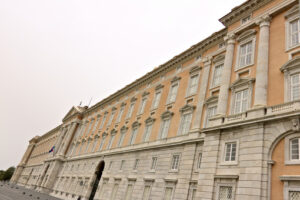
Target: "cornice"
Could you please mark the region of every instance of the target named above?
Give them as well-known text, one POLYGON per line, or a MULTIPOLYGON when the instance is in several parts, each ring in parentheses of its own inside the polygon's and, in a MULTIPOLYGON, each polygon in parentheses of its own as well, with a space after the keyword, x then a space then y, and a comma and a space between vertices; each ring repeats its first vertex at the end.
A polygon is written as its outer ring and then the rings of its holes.
POLYGON ((242 4, 232 9, 231 12, 230 12, 218 20, 223 24, 223 25, 227 27, 232 24, 239 20, 243 17, 245 17, 251 13, 252 12, 274 0, 248 0, 242 4))

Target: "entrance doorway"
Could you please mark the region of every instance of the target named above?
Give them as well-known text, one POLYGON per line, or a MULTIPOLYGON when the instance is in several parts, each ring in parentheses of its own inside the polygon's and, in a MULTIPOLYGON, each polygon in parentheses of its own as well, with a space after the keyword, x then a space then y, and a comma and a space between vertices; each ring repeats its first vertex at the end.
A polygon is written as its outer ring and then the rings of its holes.
POLYGON ((89 199, 90 200, 94 200, 94 197, 96 193, 101 177, 105 166, 105 162, 103 161, 101 161, 98 165, 96 169, 95 174, 96 178, 93 184, 91 193, 89 199))

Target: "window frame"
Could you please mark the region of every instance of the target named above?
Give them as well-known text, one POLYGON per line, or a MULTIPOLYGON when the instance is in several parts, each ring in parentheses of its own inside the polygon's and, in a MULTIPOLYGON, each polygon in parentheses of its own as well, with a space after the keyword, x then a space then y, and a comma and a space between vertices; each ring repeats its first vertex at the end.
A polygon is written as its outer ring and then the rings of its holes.
POLYGON ((182 78, 175 76, 171 81, 171 82, 168 95, 167 99, 167 103, 166 103, 167 105, 176 102, 176 100, 180 84, 180 79, 182 78), (176 85, 176 89, 174 93, 173 95, 173 87, 175 87, 176 85), (174 95, 174 99, 175 100, 171 99, 174 95))
POLYGON ((180 165, 181 159, 181 153, 174 153, 173 155, 172 153, 170 165, 169 172, 179 172, 180 165), (175 162, 174 158, 175 156, 178 157, 177 166, 177 168, 173 168, 174 162, 175 162))
POLYGON ((186 93, 186 98, 189 97, 193 96, 193 95, 197 94, 197 92, 199 88, 200 74, 201 76, 200 72, 201 68, 197 66, 193 67, 192 66, 192 70, 191 68, 190 73, 188 85, 186 93), (195 76, 197 78, 194 91, 191 91, 192 87, 192 80, 195 76))
POLYGON ((180 119, 180 123, 178 128, 177 135, 187 135, 189 132, 190 131, 193 120, 193 114, 196 107, 188 104, 185 105, 185 106, 180 109, 180 114, 181 112, 180 119), (185 117, 189 117, 190 118, 189 122, 185 120, 188 119, 185 117), (184 124, 187 123, 189 124, 184 124))
POLYGON ((171 123, 172 117, 175 114, 169 111, 166 111, 161 115, 161 119, 159 132, 158 136, 159 138, 157 139, 166 139, 168 136, 169 131, 171 123), (166 129, 164 129, 165 123, 169 123, 167 125, 167 130, 166 132, 162 132, 166 129))
POLYGON ((224 68, 224 60, 214 63, 213 71, 210 85, 210 89, 214 89, 215 88, 220 87, 221 83, 222 76, 222 72, 224 68), (219 77, 219 81, 218 85, 216 82, 215 84, 216 72, 217 72, 216 68, 220 67, 221 65, 222 67, 219 77))
POLYGON ((285 145, 284 148, 285 165, 300 165, 300 143, 298 143, 299 152, 297 153, 299 153, 299 157, 298 161, 297 159, 291 159, 291 142, 293 139, 297 139, 298 137, 298 142, 300 142, 300 133, 293 133, 295 134, 291 134, 285 137, 284 140, 285 145))
POLYGON ((152 101, 151 110, 154 110, 158 108, 161 101, 162 94, 164 86, 165 85, 160 84, 155 87, 155 92, 154 97, 152 101), (159 93, 159 97, 157 97, 158 95, 159 93), (156 106, 156 102, 157 100, 157 104, 156 106))
POLYGON ((298 5, 296 5, 293 7, 285 13, 285 50, 288 51, 296 48, 300 46, 300 21, 299 12, 298 5), (298 44, 294 45, 292 45, 291 28, 291 23, 296 20, 299 20, 298 23, 298 44))
POLYGON ((222 163, 221 161, 220 165, 238 165, 239 159, 239 140, 227 140, 222 142, 222 163), (233 161, 229 160, 229 161, 224 160, 226 159, 226 156, 227 144, 231 144, 229 143, 235 143, 236 145, 235 160, 233 161))

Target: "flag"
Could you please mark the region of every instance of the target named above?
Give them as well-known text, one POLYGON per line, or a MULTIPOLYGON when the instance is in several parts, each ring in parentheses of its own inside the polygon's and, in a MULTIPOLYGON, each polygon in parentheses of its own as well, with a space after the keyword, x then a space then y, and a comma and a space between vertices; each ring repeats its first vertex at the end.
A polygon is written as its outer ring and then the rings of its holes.
POLYGON ((49 151, 49 153, 53 152, 55 147, 54 145, 49 151))

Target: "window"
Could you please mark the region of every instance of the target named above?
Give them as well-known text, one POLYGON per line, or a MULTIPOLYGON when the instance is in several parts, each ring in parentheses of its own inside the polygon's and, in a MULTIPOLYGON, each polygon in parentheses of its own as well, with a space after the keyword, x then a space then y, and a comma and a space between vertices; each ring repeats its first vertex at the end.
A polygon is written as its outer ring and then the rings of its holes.
POLYGON ((146 200, 148 200, 150 196, 151 188, 151 186, 149 185, 145 185, 143 194, 143 198, 141 199, 146 200))
POLYGON ((113 163, 113 161, 110 161, 108 169, 109 171, 112 167, 113 163))
POLYGON ((125 105, 122 105, 119 112, 117 119, 117 121, 115 122, 119 123, 120 122, 125 109, 125 105))
POLYGON ((247 110, 248 106, 248 89, 244 89, 244 90, 239 91, 235 93, 235 99, 234 112, 235 114, 245 112, 247 110))
POLYGON ((116 111, 114 108, 112 112, 109 120, 107 126, 110 126, 112 122, 115 115, 116 111))
POLYGON ((134 144, 135 140, 138 130, 138 128, 133 128, 129 142, 129 146, 130 145, 134 144))
POLYGON ((162 123, 160 131, 160 135, 161 137, 159 138, 163 139, 167 137, 170 123, 170 119, 166 119, 162 121, 162 123))
POLYGON ((130 105, 127 115, 126 119, 127 118, 130 118, 132 115, 135 103, 136 102, 132 102, 130 105))
POLYGON ((100 119, 100 115, 98 115, 97 119, 94 126, 93 127, 92 134, 95 134, 96 129, 98 125, 100 119))
POLYGON ((177 90, 178 90, 179 83, 176 83, 172 85, 171 86, 168 99, 167 103, 171 103, 175 102, 177 94, 177 90))
POLYGON ((299 146, 299 142, 300 138, 295 138, 291 140, 290 141, 290 159, 293 160, 299 160, 300 156, 299 146))
POLYGON ((253 49, 253 45, 252 41, 245 43, 240 46, 239 59, 239 67, 242 67, 247 66, 251 64, 252 64, 253 49))
POLYGON ((125 196, 125 200, 132 200, 131 195, 132 197, 133 188, 133 184, 131 183, 129 183, 127 187, 126 195, 125 196))
POLYGON ((203 153, 199 153, 198 155, 197 164, 197 169, 200 169, 201 168, 202 154, 203 153))
POLYGON ((85 153, 87 153, 89 148, 90 143, 90 139, 89 138, 86 146, 85 153))
POLYGON ((121 129, 121 131, 120 138, 118 143, 118 147, 121 147, 123 143, 125 136, 125 134, 128 128, 123 126, 121 129))
POLYGON ((220 185, 219 190, 218 200, 233 200, 233 190, 232 186, 221 186, 220 185))
POLYGON ((180 126, 179 128, 178 135, 182 134, 183 135, 188 133, 189 131, 192 119, 192 113, 185 113, 187 114, 183 114, 181 118, 180 126))
POLYGON ((300 191, 289 191, 289 200, 300 200, 300 191))
POLYGON ((153 102, 152 109, 156 109, 159 105, 160 100, 161 96, 161 91, 157 91, 155 94, 155 96, 153 102))
POLYGON ((290 47, 291 47, 295 46, 299 44, 299 39, 300 33, 299 35, 300 30, 299 25, 300 27, 300 20, 298 19, 291 21, 290 24, 290 47))
POLYGON ((248 16, 246 17, 241 20, 242 24, 249 22, 251 18, 251 16, 248 16))
POLYGON ((149 169, 154 170, 156 169, 157 160, 157 157, 152 157, 151 168, 149 169))
POLYGON ((133 170, 137 170, 138 168, 138 167, 140 160, 138 159, 136 159, 133 167, 133 170))
POLYGON ((112 133, 108 144, 107 149, 110 149, 112 146, 116 133, 112 133))
POLYGON ((119 183, 115 183, 113 188, 111 196, 111 200, 115 200, 116 198, 119 186, 119 183))
POLYGON ((220 85, 221 79, 223 68, 223 64, 220 64, 215 66, 212 80, 212 86, 211 86, 212 88, 216 87, 220 85))
POLYGON ((123 169, 125 163, 125 160, 122 160, 120 166, 120 170, 124 170, 123 169))
POLYGON ((152 128, 152 124, 146 124, 144 135, 144 142, 148 142, 150 137, 152 128))
POLYGON ((300 74, 298 73, 299 74, 295 74, 291 76, 291 99, 292 101, 297 100, 299 100, 300 98, 300 83, 299 78, 300 74))
POLYGON ((106 120, 107 116, 107 113, 109 112, 105 112, 102 120, 99 128, 102 129, 106 120))
POLYGON ((180 157, 179 155, 173 155, 172 158, 171 166, 171 170, 178 170, 179 165, 179 161, 180 157))
POLYGON ((204 126, 207 127, 209 122, 209 119, 216 115, 217 109, 217 105, 213 105, 209 107, 208 106, 206 113, 206 117, 204 126))
POLYGON ((231 143, 226 143, 225 146, 226 150, 225 148, 225 160, 226 162, 230 161, 228 162, 232 161, 236 161, 237 144, 236 142, 229 142, 231 143))
POLYGON ((166 186, 165 189, 164 200, 172 200, 173 198, 173 194, 174 186, 166 186))
POLYGON ((195 74, 191 76, 189 84, 187 96, 190 96, 196 93, 197 91, 199 78, 199 74, 195 74))
POLYGON ((144 112, 145 107, 147 102, 147 98, 143 98, 140 106, 139 113, 139 114, 143 114, 144 112))
POLYGON ((192 182, 191 184, 190 182, 189 196, 188 200, 196 200, 197 185, 197 183, 196 182, 192 182))
POLYGON ((85 134, 88 135, 90 133, 94 120, 93 118, 90 122, 87 133, 85 134))
POLYGON ((104 145, 107 134, 105 133, 103 133, 101 143, 100 141, 100 145, 98 151, 101 151, 104 145))

